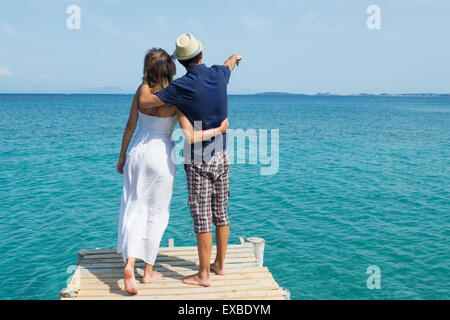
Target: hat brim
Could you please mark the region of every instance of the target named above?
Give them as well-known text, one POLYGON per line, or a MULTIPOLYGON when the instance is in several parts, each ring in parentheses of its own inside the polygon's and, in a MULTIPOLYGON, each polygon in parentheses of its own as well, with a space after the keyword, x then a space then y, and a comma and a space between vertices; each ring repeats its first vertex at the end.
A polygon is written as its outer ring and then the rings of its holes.
POLYGON ((173 52, 173 56, 177 59, 182 61, 184 60, 188 60, 193 58, 202 52, 204 47, 204 41, 202 40, 198 40, 199 44, 199 46, 197 50, 193 53, 187 56, 178 56, 176 50, 173 52))

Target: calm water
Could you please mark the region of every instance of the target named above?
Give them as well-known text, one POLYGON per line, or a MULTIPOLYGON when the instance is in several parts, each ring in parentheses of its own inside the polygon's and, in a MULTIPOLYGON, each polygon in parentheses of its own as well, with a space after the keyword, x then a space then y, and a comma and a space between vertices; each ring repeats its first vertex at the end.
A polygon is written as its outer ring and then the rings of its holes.
MULTIPOLYGON (((450 299, 450 98, 251 96, 230 96, 230 121, 233 128, 280 128, 280 171, 274 176, 260 176, 260 167, 253 165, 233 165, 230 212, 232 221, 232 242, 237 243, 237 236, 259 236, 266 239, 265 262, 281 285, 290 289, 293 299, 450 299), (368 290, 366 284, 368 265, 379 265, 382 275, 382 290, 368 290)), ((0 299, 56 299, 70 274, 66 268, 76 263, 76 251, 81 248, 115 248, 121 179, 114 169, 131 98, 126 95, 0 95, 0 299)), ((195 240, 186 202, 186 190, 183 168, 178 166, 170 224, 163 241, 174 237, 176 245, 195 245, 195 240)))

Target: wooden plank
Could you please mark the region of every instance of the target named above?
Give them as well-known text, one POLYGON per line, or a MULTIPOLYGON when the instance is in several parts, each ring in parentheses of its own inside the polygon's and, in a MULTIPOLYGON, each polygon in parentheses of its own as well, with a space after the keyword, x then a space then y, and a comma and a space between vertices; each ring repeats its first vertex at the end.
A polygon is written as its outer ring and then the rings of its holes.
MULTIPOLYGON (((247 285, 260 286, 271 285, 277 287, 277 285, 273 278, 247 279, 227 279, 225 280, 220 278, 212 280, 212 286, 217 287, 221 287, 225 286, 230 287, 238 287, 239 290, 241 286, 247 285)), ((148 284, 138 283, 139 290, 150 289, 156 290, 157 289, 162 290, 171 289, 190 290, 191 286, 184 284, 179 280, 174 282, 166 281, 156 281, 152 283, 148 284)), ((101 282, 89 283, 83 282, 80 289, 84 291, 89 290, 95 290, 110 291, 119 290, 123 291, 125 289, 123 280, 110 283, 101 282)))
MULTIPOLYGON (((196 246, 190 246, 186 247, 161 247, 159 250, 160 253, 169 252, 175 252, 180 251, 185 252, 190 251, 194 251, 198 250, 196 246)), ((117 249, 95 249, 91 250, 85 250, 84 254, 86 255, 95 254, 100 254, 117 253, 117 249)), ((231 244, 227 246, 228 250, 237 249, 253 248, 252 244, 248 243, 244 243, 246 244, 231 244)), ((213 246, 213 250, 215 250, 217 246, 213 246)))
MULTIPOLYGON (((89 268, 87 269, 82 266, 79 266, 73 275, 70 287, 79 288, 83 279, 102 279, 109 278, 122 279, 123 275, 122 272, 122 268, 89 268)), ((179 279, 184 276, 189 275, 197 271, 196 266, 159 266, 155 266, 155 270, 162 272, 165 278, 170 278, 179 279)), ((270 273, 266 267, 257 267, 255 264, 253 267, 243 268, 228 268, 226 276, 218 276, 223 278, 242 276, 252 277, 253 275, 257 276, 262 273, 270 273)), ((137 279, 140 279, 143 275, 143 268, 138 266, 135 271, 137 279)), ((218 277, 212 273, 212 278, 218 277)))
MULTIPOLYGON (((101 276, 109 274, 122 275, 122 268, 96 269, 86 269, 80 266, 78 267, 80 275, 87 274, 94 274, 97 276, 101 276)), ((170 271, 175 273, 182 274, 186 273, 189 274, 197 271, 197 268, 188 267, 184 266, 174 266, 167 268, 159 266, 155 266, 153 270, 166 273, 170 271)), ((261 267, 255 266, 251 267, 245 268, 238 269, 240 268, 232 268, 227 270, 228 273, 233 273, 246 272, 248 270, 253 270, 261 267)), ((136 268, 135 273, 143 275, 143 268, 136 268)), ((254 271, 248 271, 249 273, 254 271)))
POLYGON ((150 296, 140 295, 132 296, 126 295, 92 296, 78 297, 74 299, 62 299, 65 300, 73 300, 77 299, 82 300, 119 300, 117 299, 124 300, 222 300, 227 299, 234 300, 253 299, 251 300, 270 299, 285 300, 283 297, 283 291, 280 289, 274 289, 276 290, 259 291, 237 292, 209 293, 207 293, 192 295, 162 296, 158 295, 150 296))
MULTIPOLYGON (((176 253, 160 254, 157 256, 157 260, 168 260, 179 259, 181 258, 186 259, 198 257, 198 252, 184 252, 182 253, 176 253)), ((92 261, 99 261, 113 259, 123 260, 122 255, 118 254, 100 254, 98 255, 86 255, 81 259, 92 261)), ((255 257, 254 252, 250 250, 241 250, 239 251, 233 251, 227 252, 226 256, 231 258, 242 257, 255 257)), ((215 252, 212 252, 211 256, 215 256, 215 252)))
MULTIPOLYGON (((115 256, 98 258, 94 258, 92 255, 87 258, 82 258, 81 261, 83 263, 91 263, 114 262, 123 262, 122 256, 115 256)), ((179 256, 173 255, 175 256, 158 256, 156 260, 161 262, 166 261, 190 260, 198 260, 198 254, 192 254, 194 255, 179 256)), ((237 254, 231 253, 226 256, 227 259, 239 259, 244 258, 257 260, 256 259, 255 255, 252 253, 243 253, 237 254)), ((215 255, 211 255, 211 259, 215 259, 215 255)), ((138 262, 143 260, 137 259, 138 262)))
MULTIPOLYGON (((96 278, 100 279, 107 278, 122 278, 123 274, 121 269, 116 269, 106 270, 102 269, 92 270, 78 268, 74 275, 74 276, 78 275, 81 279, 88 278, 96 278)), ((223 277, 231 275, 248 275, 264 273, 270 273, 266 267, 253 267, 255 268, 235 269, 231 269, 227 271, 228 275, 223 277)), ((156 271, 163 271, 163 273, 166 278, 171 277, 180 277, 188 275, 196 272, 190 268, 177 267, 173 267, 168 271, 155 268, 156 271)), ((143 275, 144 272, 143 269, 137 269, 135 273, 138 277, 143 275)), ((212 274, 212 277, 216 277, 216 275, 212 274)))
MULTIPOLYGON (((145 287, 141 287, 139 291, 139 295, 145 295, 149 296, 154 295, 167 295, 171 296, 178 295, 209 293, 232 292, 258 291, 271 290, 275 290, 279 288, 275 281, 266 281, 258 284, 246 283, 238 286, 228 285, 212 285, 209 287, 203 287, 191 285, 185 285, 182 287, 170 287, 162 289, 161 288, 145 287)), ((105 289, 81 289, 79 295, 82 296, 100 296, 114 294, 124 295, 123 289, 119 288, 113 289, 107 288, 105 289)))
MULTIPOLYGON (((208 287, 190 286, 186 285, 186 288, 167 288, 163 290, 150 288, 143 288, 139 290, 139 295, 144 296, 166 296, 166 298, 179 296, 180 295, 192 295, 208 293, 227 293, 240 292, 255 291, 276 290, 280 287, 275 283, 264 283, 259 285, 254 285, 228 286, 213 286, 208 287)), ((118 289, 108 290, 85 290, 81 289, 78 295, 80 298, 84 297, 95 296, 99 297, 113 295, 117 295, 122 296, 126 294, 123 290, 118 289)))
MULTIPOLYGON (((162 258, 156 260, 155 264, 164 264, 177 265, 182 264, 186 262, 198 264, 198 256, 193 256, 188 259, 173 257, 169 257, 168 259, 162 258)), ((92 259, 83 259, 79 261, 83 265, 90 265, 97 264, 95 265, 114 264, 119 264, 123 267, 124 263, 122 259, 98 259, 100 260, 92 259)), ((245 257, 236 257, 230 256, 232 257, 226 256, 226 263, 231 263, 252 262, 256 262, 256 258, 251 256, 245 257)), ((136 265, 144 263, 143 261, 137 259, 136 265)), ((215 257, 211 257, 211 263, 214 261, 215 257)))
MULTIPOLYGON (((273 275, 269 272, 261 272, 257 273, 239 273, 223 275, 219 275, 211 274, 210 277, 212 281, 221 281, 244 280, 256 279, 271 278, 273 279, 273 275)), ((116 283, 119 281, 123 281, 123 276, 119 275, 115 277, 107 277, 99 278, 92 274, 87 277, 83 274, 79 279, 84 283, 116 283)), ((152 283, 165 282, 179 282, 186 275, 178 273, 174 273, 173 275, 168 275, 164 274, 163 278, 156 281, 152 283)), ((142 273, 137 275, 136 276, 136 280, 139 281, 142 279, 142 273)), ((192 274, 192 272, 186 272, 187 275, 192 274)))
MULTIPOLYGON (((180 247, 174 247, 175 248, 160 248, 158 253, 162 255, 169 255, 173 254, 177 255, 192 254, 197 254, 198 252, 197 247, 181 247, 184 249, 179 251, 180 247)), ((121 253, 117 253, 116 249, 110 249, 112 250, 84 251, 86 256, 93 256, 114 255, 121 255, 121 253)), ((245 252, 250 252, 254 253, 253 247, 245 245, 247 246, 242 246, 231 248, 227 248, 227 253, 231 253, 236 252, 234 253, 245 252)), ((212 247, 212 252, 216 252, 216 247, 212 247)))
MULTIPOLYGON (((269 273, 257 273, 255 274, 238 274, 223 276, 211 275, 211 279, 214 285, 220 285, 227 284, 234 285, 238 281, 250 281, 251 284, 252 281, 267 280, 274 280, 273 276, 269 273)), ((115 285, 123 283, 123 278, 118 276, 114 278, 109 277, 105 278, 99 278, 94 276, 86 278, 87 277, 81 277, 77 279, 74 278, 68 286, 70 288, 79 289, 83 289, 87 288, 87 285, 99 284, 100 285, 115 285)), ((160 286, 162 283, 171 284, 185 285, 181 281, 183 275, 176 275, 178 276, 168 277, 166 276, 162 279, 156 281, 148 285, 160 286)), ((139 283, 143 276, 138 276, 135 280, 139 283)))
MULTIPOLYGON (((252 274, 246 275, 238 274, 223 276, 211 275, 211 281, 215 284, 229 283, 234 285, 236 281, 248 281, 273 279, 273 276, 269 273, 258 273, 256 274, 252 274)), ((123 284, 123 278, 105 278, 101 279, 95 278, 82 278, 81 283, 82 289, 87 288, 86 285, 92 285, 97 284, 101 285, 116 284, 123 284)), ((181 283, 182 276, 178 276, 176 277, 165 277, 159 280, 154 281, 149 285, 157 287, 162 284, 170 284, 185 285, 181 283)), ((138 281, 143 278, 141 277, 135 279, 138 281)))
MULTIPOLYGON (((257 273, 241 273, 229 274, 221 276, 213 274, 210 275, 213 281, 218 280, 222 280, 245 279, 250 279, 273 278, 272 274, 269 272, 261 272, 257 273)), ((121 274, 119 274, 115 277, 107 277, 99 278, 94 274, 88 275, 83 275, 79 278, 82 279, 83 283, 94 283, 98 282, 107 283, 114 283, 118 281, 123 281, 122 278, 123 278, 121 274)), ((164 277, 160 280, 157 280, 157 282, 162 281, 173 282, 177 282, 181 280, 185 275, 177 273, 173 273, 169 275, 164 273, 164 277)), ((139 280, 142 278, 142 273, 138 275, 137 274, 136 279, 139 280)))
MULTIPOLYGON (((197 286, 185 285, 180 281, 182 277, 196 272, 198 267, 198 258, 197 247, 171 247, 161 248, 155 264, 155 270, 163 273, 165 277, 150 284, 138 283, 140 293, 136 296, 130 296, 124 292, 124 285, 122 272, 123 262, 121 254, 117 254, 116 249, 96 250, 80 250, 81 256, 80 263, 73 276, 68 288, 78 289, 78 298, 63 298, 64 300, 83 299, 150 299, 155 300, 166 299, 199 300, 212 299, 236 299, 241 300, 248 299, 263 300, 268 299, 285 300, 284 293, 266 267, 258 267, 252 243, 246 243, 237 245, 230 245, 227 254, 226 267, 229 273, 223 277, 211 273, 212 286, 206 288, 197 286)), ((143 261, 136 261, 136 276, 137 282, 142 278, 144 265, 143 261)))
MULTIPOLYGON (((112 269, 117 268, 121 269, 124 265, 122 261, 121 263, 108 263, 80 264, 80 267, 87 269, 112 269)), ((154 266, 157 268, 165 267, 166 268, 170 268, 176 266, 190 266, 195 267, 199 264, 193 261, 172 261, 169 263, 162 263, 156 262, 154 266)), ((258 265, 256 261, 248 260, 241 263, 229 263, 226 259, 225 268, 229 269, 234 268, 238 268, 252 266, 256 266, 258 265)), ((138 268, 140 267, 144 267, 144 262, 136 262, 135 266, 138 268)))

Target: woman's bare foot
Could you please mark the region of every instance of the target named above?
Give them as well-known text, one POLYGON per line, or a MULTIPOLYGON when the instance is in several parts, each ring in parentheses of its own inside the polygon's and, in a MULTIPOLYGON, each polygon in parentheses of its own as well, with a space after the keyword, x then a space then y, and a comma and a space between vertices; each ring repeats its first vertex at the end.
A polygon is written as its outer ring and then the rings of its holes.
POLYGON ((211 265, 210 263, 210 270, 216 274, 222 276, 227 274, 224 267, 223 266, 221 267, 217 264, 216 263, 212 263, 211 265))
POLYGON ((125 265, 123 273, 124 277, 125 289, 127 293, 131 295, 135 295, 138 293, 138 289, 135 278, 134 274, 134 270, 131 266, 125 265))
POLYGON ((205 279, 200 277, 199 273, 196 273, 196 274, 184 277, 183 279, 182 277, 182 282, 185 284, 193 285, 197 285, 205 287, 209 287, 211 285, 211 281, 209 279, 205 279))
POLYGON ((147 284, 159 279, 163 278, 163 277, 162 273, 154 271, 150 272, 152 273, 145 273, 142 279, 142 283, 147 284))

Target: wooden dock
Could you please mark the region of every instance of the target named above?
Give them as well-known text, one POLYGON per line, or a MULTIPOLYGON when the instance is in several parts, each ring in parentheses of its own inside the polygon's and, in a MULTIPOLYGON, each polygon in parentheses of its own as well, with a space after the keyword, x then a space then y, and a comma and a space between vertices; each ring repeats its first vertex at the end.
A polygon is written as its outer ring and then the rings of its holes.
MULTIPOLYGON (((183 284, 180 278, 198 271, 198 256, 196 247, 173 247, 173 240, 169 240, 169 247, 161 248, 155 264, 155 270, 163 273, 164 278, 149 284, 139 283, 139 295, 131 296, 123 291, 124 287, 122 276, 123 261, 121 256, 114 249, 108 250, 80 250, 78 254, 79 263, 67 287, 61 291, 60 298, 64 300, 89 299, 99 300, 110 299, 178 300, 214 300, 231 299, 235 300, 256 299, 284 300, 289 299, 289 292, 279 286, 267 268, 262 266, 262 260, 264 249, 264 241, 258 238, 254 241, 247 242, 240 238, 242 244, 234 245, 229 245, 226 260, 227 275, 223 276, 211 275, 212 285, 207 288, 183 284)), ((136 261, 136 278, 138 282, 142 278, 144 262, 136 261)), ((216 254, 214 246, 212 257, 216 254)))

